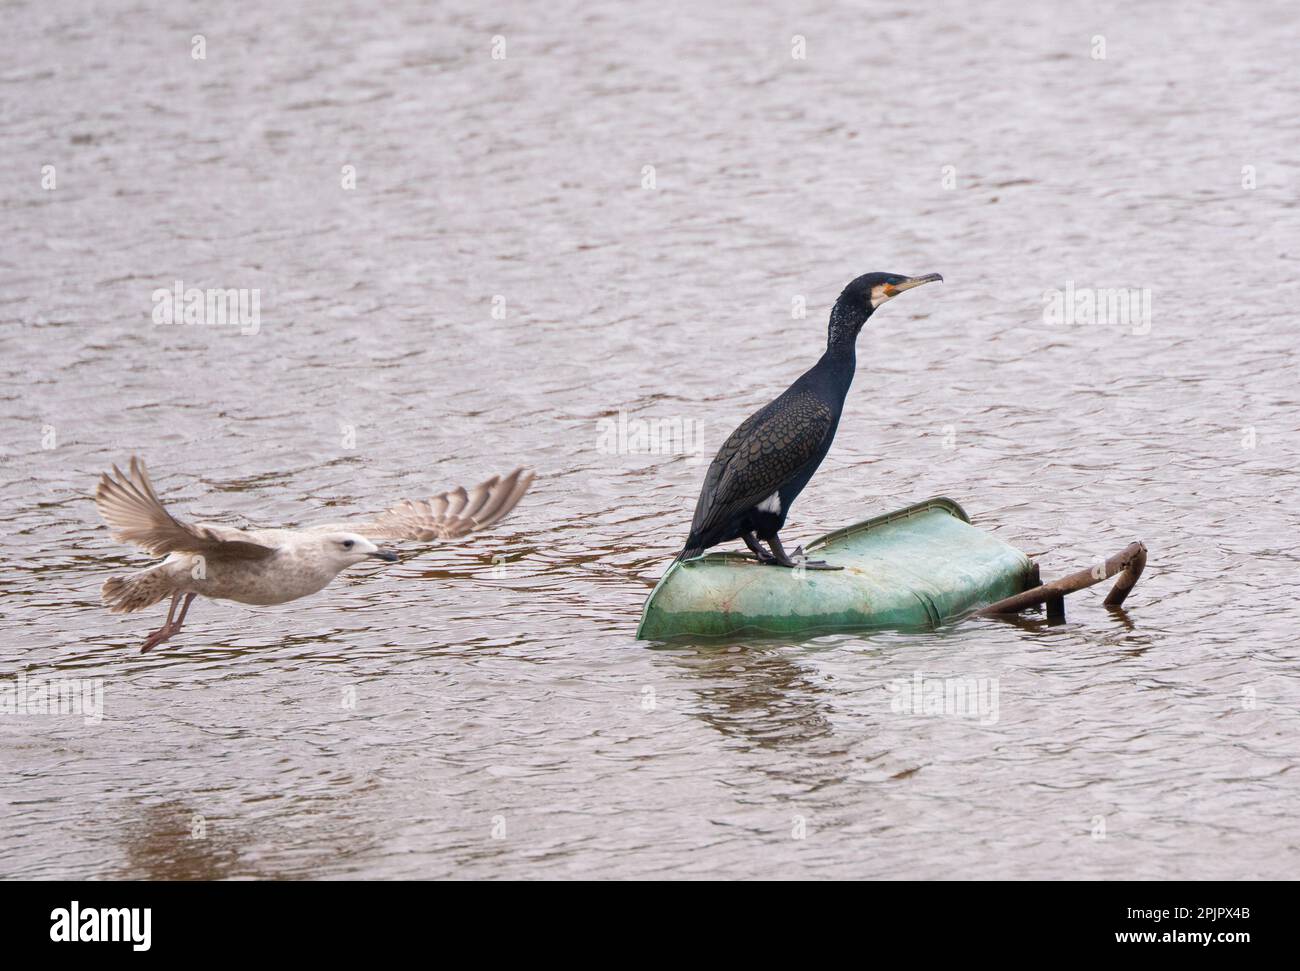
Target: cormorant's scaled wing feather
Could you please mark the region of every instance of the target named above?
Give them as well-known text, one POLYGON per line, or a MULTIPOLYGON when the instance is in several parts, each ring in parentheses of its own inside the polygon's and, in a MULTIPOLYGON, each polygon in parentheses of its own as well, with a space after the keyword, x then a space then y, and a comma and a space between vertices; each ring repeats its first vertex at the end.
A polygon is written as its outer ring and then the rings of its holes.
POLYGON ((265 558, 275 552, 275 547, 258 542, 239 529, 184 523, 174 518, 161 503, 153 487, 144 464, 132 456, 129 474, 123 473, 115 464, 111 475, 103 473, 96 490, 94 503, 116 539, 134 544, 157 556, 175 553, 195 553, 211 558, 242 559, 252 560, 265 558))
POLYGON ((358 524, 334 524, 312 527, 313 532, 346 530, 360 534, 371 540, 414 541, 426 542, 458 538, 487 528, 503 519, 516 505, 528 489, 535 477, 532 471, 518 468, 505 477, 494 476, 468 490, 461 486, 425 500, 404 500, 379 515, 371 522, 358 524))
POLYGON ((817 397, 808 394, 778 399, 743 422, 725 442, 709 469, 692 525, 691 537, 706 538, 713 531, 724 527, 736 516, 761 503, 797 475, 807 462, 816 457, 834 422, 832 410, 817 397))

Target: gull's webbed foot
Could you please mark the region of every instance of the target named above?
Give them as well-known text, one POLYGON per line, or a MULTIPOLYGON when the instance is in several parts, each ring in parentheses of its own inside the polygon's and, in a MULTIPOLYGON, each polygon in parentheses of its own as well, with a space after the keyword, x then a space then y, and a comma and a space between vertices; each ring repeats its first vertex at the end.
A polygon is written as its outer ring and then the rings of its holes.
POLYGON ((175 633, 179 632, 179 625, 173 624, 167 624, 149 635, 142 645, 141 649, 141 653, 146 653, 155 647, 169 640, 175 633))
POLYGON ((196 595, 193 593, 185 594, 183 601, 181 593, 175 593, 169 609, 167 620, 161 628, 151 633, 141 647, 141 653, 146 653, 160 644, 165 642, 181 630, 189 609, 196 595), (180 614, 173 619, 178 603, 180 607, 180 614))

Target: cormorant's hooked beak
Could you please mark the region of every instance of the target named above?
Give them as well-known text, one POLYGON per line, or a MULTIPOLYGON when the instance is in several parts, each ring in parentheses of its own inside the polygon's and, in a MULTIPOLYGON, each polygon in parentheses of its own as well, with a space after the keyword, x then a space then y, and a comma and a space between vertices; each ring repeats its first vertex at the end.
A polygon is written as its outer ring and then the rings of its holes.
POLYGON ((398 558, 397 554, 388 550, 380 549, 376 551, 366 555, 386 562, 396 562, 398 558))
POLYGON ((923 276, 908 278, 897 284, 885 284, 885 292, 887 296, 892 297, 904 291, 932 282, 942 282, 942 276, 937 273, 931 273, 923 276))

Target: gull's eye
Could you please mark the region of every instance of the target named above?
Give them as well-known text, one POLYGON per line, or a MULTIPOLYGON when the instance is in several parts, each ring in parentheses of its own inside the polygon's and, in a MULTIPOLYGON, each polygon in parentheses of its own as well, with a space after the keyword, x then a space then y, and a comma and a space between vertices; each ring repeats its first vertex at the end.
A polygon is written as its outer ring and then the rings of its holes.
POLYGON ((343 541, 342 545, 344 549, 351 549, 354 545, 354 540, 347 540, 343 541))

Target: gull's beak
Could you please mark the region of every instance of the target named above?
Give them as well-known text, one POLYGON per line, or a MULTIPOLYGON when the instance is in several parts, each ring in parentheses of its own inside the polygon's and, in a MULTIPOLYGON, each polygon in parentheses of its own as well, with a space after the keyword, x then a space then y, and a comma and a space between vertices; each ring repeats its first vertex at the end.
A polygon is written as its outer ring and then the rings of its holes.
POLYGON ((398 558, 397 554, 388 550, 380 549, 376 551, 366 555, 386 562, 396 562, 398 558))
POLYGON ((908 278, 897 284, 887 285, 886 291, 891 296, 904 291, 932 282, 942 282, 943 278, 939 273, 931 273, 923 276, 908 278))

